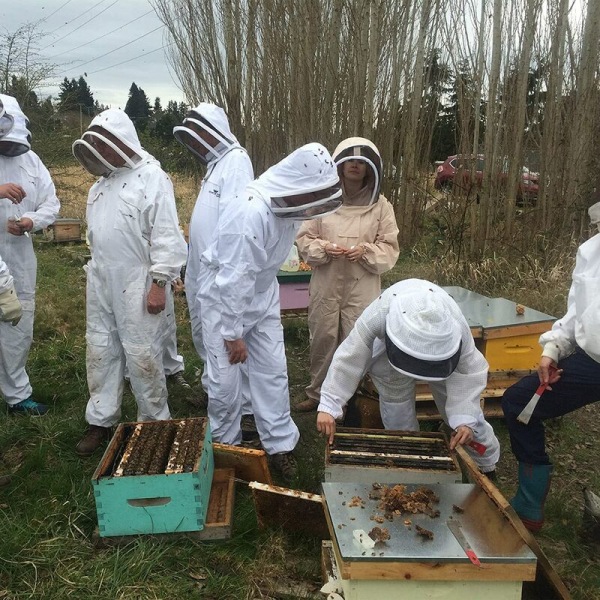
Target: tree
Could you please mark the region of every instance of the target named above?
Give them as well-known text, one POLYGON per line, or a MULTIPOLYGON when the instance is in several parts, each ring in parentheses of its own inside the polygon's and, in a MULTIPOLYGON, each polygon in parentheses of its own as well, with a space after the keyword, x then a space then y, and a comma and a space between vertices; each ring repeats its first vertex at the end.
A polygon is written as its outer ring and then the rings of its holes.
POLYGON ((174 101, 169 101, 164 111, 154 113, 152 120, 151 131, 152 135, 160 139, 164 144, 168 144, 174 141, 173 134, 173 128, 182 122, 188 110, 187 106, 183 103, 178 103, 174 101))
POLYGON ((146 94, 143 89, 139 87, 133 82, 130 88, 127 102, 124 111, 140 130, 145 131, 151 111, 151 107, 146 94))
POLYGON ((92 92, 83 76, 80 76, 77 82, 73 77, 70 81, 65 77, 59 88, 59 108, 64 111, 76 110, 80 110, 90 117, 95 113, 95 104, 92 92))
POLYGON ((36 24, 28 23, 23 25, 13 32, 5 31, 0 33, 0 93, 11 93, 16 94, 17 99, 24 108, 28 108, 32 98, 31 93, 54 75, 56 65, 48 62, 41 57, 38 49, 40 40, 44 38, 45 34, 39 32, 36 24))
POLYGON ((94 114, 94 100, 93 95, 86 81, 83 76, 80 76, 77 82, 77 102, 88 115, 91 116, 94 114))

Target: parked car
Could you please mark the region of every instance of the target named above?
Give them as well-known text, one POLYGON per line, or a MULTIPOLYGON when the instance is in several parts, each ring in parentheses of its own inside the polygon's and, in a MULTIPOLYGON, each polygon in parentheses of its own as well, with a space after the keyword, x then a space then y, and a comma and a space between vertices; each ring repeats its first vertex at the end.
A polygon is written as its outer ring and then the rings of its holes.
MULTIPOLYGON (((449 157, 437 167, 434 185, 436 189, 442 189, 450 187, 455 183, 460 186, 467 189, 471 187, 471 176, 473 170, 476 185, 481 188, 485 166, 484 155, 471 156, 467 155, 454 155, 449 157)), ((530 170, 526 167, 522 167, 521 176, 517 190, 517 198, 522 199, 537 199, 539 188, 539 174, 530 170)), ((508 172, 508 164, 505 160, 498 175, 499 181, 506 183, 508 172)))

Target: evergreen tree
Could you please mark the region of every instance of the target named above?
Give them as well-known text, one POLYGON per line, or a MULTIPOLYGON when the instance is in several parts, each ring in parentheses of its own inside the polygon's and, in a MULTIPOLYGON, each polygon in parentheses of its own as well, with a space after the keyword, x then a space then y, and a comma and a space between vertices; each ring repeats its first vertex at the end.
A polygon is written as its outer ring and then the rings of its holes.
POLYGON ((145 130, 150 116, 150 112, 151 107, 146 94, 143 89, 139 87, 133 82, 129 91, 129 96, 124 111, 140 130, 145 130))
POLYGON ((93 95, 86 81, 82 75, 77 82, 77 101, 78 105, 81 105, 83 110, 90 116, 94 115, 94 100, 93 95))
POLYGON ((77 102, 78 88, 76 80, 74 78, 70 80, 65 77, 62 83, 60 84, 58 97, 59 101, 59 108, 64 111, 73 110, 77 107, 77 102))
POLYGON ((169 101, 166 107, 162 113, 154 115, 153 130, 152 132, 154 136, 160 139, 163 143, 168 144, 174 140, 173 135, 173 128, 182 122, 187 112, 187 107, 183 102, 178 104, 176 101, 169 101))
POLYGON ((93 116, 95 105, 93 95, 84 77, 80 76, 78 80, 73 79, 69 80, 65 77, 59 88, 59 108, 64 111, 77 110, 81 110, 89 116, 93 116))

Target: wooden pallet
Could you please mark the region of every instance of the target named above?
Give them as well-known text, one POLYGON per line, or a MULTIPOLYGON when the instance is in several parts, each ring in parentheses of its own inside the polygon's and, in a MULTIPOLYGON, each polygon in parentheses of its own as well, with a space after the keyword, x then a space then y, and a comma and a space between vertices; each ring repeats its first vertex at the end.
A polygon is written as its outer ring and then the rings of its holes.
POLYGON ((232 533, 232 523, 233 517, 235 473, 233 469, 215 469, 209 501, 205 526, 203 530, 195 532, 167 533, 163 534, 153 534, 101 537, 97 527, 93 534, 92 541, 96 548, 105 548, 125 545, 141 538, 158 540, 160 541, 186 538, 198 541, 213 541, 229 539, 232 533))

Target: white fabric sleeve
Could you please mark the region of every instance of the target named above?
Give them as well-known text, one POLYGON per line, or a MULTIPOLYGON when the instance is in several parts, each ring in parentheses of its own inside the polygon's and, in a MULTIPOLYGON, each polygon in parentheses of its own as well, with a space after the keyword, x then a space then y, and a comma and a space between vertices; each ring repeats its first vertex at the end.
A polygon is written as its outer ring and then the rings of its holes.
POLYGON ((244 314, 253 301, 255 294, 257 277, 268 260, 265 249, 264 227, 259 210, 241 213, 241 203, 229 205, 219 223, 219 230, 216 243, 219 263, 219 270, 215 280, 222 306, 221 321, 221 334, 224 339, 230 341, 242 338, 244 314))
MULTIPOLYGON (((31 157, 37 165, 35 178, 36 192, 36 199, 35 210, 22 214, 21 217, 31 219, 33 223, 33 230, 36 231, 44 228, 54 223, 59 212, 60 208, 60 202, 56 194, 55 187, 52 181, 50 174, 39 158, 35 153, 31 153, 31 157)), ((26 172, 29 167, 25 167, 26 172)))
POLYGON ((1 294, 13 288, 14 284, 13 278, 9 271, 8 267, 0 256, 0 294, 1 294))
POLYGON ((144 229, 150 232, 150 256, 151 264, 149 272, 153 278, 162 278, 172 281, 178 277, 187 258, 187 246, 180 230, 177 216, 173 186, 168 176, 161 170, 157 168, 144 175, 146 179, 144 210, 144 229))
MULTIPOLYGON (((557 363, 560 359, 569 355, 574 351, 576 344, 575 336, 576 314, 575 287, 572 283, 569 291, 567 305, 567 313, 560 319, 554 323, 551 330, 542 334, 539 339, 539 342, 542 347, 542 356, 547 356, 557 363)), ((573 273, 573 277, 583 270, 584 266, 579 251, 573 273)))
POLYGON ((385 320, 389 304, 384 301, 381 296, 369 305, 358 319, 350 333, 336 351, 321 390, 320 402, 317 411, 327 413, 337 419, 343 414, 343 408, 355 392, 373 360, 373 347, 376 338, 383 338, 385 331, 385 320))
POLYGON ((461 313, 460 318, 461 322, 462 342, 461 356, 456 369, 446 380, 446 390, 447 398, 445 407, 449 426, 453 429, 460 425, 465 425, 473 427, 477 424, 481 411, 481 396, 486 386, 489 366, 486 360, 476 347, 468 324, 461 313))

